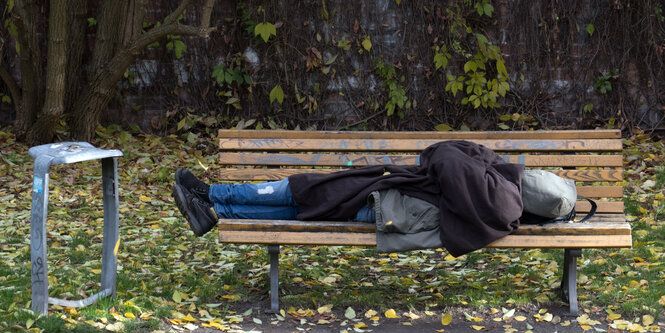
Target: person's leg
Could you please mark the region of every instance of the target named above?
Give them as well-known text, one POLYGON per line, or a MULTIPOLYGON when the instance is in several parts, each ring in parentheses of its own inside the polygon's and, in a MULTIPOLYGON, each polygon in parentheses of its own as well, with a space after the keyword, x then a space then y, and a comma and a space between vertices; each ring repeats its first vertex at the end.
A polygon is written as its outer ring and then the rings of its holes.
POLYGON ((215 211, 220 218, 237 219, 261 219, 294 220, 299 212, 297 207, 293 206, 280 206, 258 205, 246 205, 226 204, 214 203, 215 211))
POLYGON ((288 178, 285 179, 278 181, 258 183, 247 183, 235 185, 231 184, 225 184, 211 185, 209 191, 209 197, 212 203, 224 205, 272 206, 290 206, 297 207, 292 197, 289 185, 288 178))
POLYGON ((356 222, 366 222, 375 223, 376 221, 375 213, 373 209, 368 207, 367 205, 364 205, 357 213, 354 218, 351 219, 351 221, 356 222))

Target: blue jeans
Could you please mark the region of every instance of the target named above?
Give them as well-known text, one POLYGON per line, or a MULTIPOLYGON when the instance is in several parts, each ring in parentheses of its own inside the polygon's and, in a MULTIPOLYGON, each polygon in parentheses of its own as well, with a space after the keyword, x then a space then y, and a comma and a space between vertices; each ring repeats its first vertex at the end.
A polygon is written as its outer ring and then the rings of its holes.
MULTIPOLYGON (((293 199, 289 186, 288 178, 278 181, 259 183, 246 183, 237 185, 227 184, 210 185, 209 197, 214 206, 215 211, 221 218, 244 219, 278 219, 291 220, 295 219, 299 212, 297 205, 293 199)), ((360 209, 356 215, 351 221, 360 222, 375 222, 375 212, 366 205, 360 209)))

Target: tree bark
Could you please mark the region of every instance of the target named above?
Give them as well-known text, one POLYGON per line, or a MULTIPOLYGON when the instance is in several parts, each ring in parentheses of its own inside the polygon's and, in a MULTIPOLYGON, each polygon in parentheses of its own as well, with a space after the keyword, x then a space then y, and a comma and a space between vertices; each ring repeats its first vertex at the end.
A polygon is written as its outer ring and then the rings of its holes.
POLYGON ((18 43, 21 51, 20 53, 22 81, 22 94, 21 107, 16 109, 16 115, 15 128, 18 140, 24 140, 30 128, 34 122, 40 109, 43 104, 44 96, 44 86, 43 72, 38 39, 38 27, 39 7, 35 0, 16 0, 15 7, 16 14, 13 16, 14 22, 18 30, 18 43))
POLYGON ((101 69, 108 64, 115 54, 118 48, 119 32, 121 28, 123 9, 127 7, 129 0, 105 0, 102 5, 99 18, 97 21, 97 29, 96 40, 92 57, 92 60, 88 77, 90 82, 92 82, 92 78, 97 76, 101 69))
MULTIPOLYGON (((150 44, 170 34, 191 35, 206 37, 215 29, 207 26, 194 26, 182 25, 177 22, 177 17, 189 6, 190 0, 183 0, 179 6, 165 18, 162 25, 154 27, 148 31, 136 36, 124 44, 125 46, 118 50, 113 57, 98 68, 90 79, 90 84, 74 106, 74 112, 71 127, 72 135, 78 139, 88 141, 93 139, 96 126, 99 122, 101 113, 118 89, 117 83, 129 67, 146 47, 150 44)), ((209 17, 202 17, 201 22, 210 22, 209 16, 213 10, 206 10, 205 14, 209 17)), ((206 0, 211 4, 215 0, 206 0)))
POLYGON ((20 109, 22 106, 22 101, 20 88, 17 83, 12 76, 7 70, 4 66, 4 59, 3 55, 4 47, 4 42, 0 37, 0 79, 4 82, 8 89, 15 109, 16 114, 21 113, 20 109))
POLYGON ((65 80, 65 74, 67 54, 67 45, 66 45, 68 25, 68 18, 67 1, 51 0, 49 12, 49 20, 47 54, 46 86, 44 103, 40 114, 34 125, 30 128, 27 141, 31 143, 46 143, 53 139, 59 119, 63 112, 64 106, 65 80))
POLYGON ((81 88, 84 83, 83 68, 84 68, 83 59, 84 51, 87 47, 86 43, 87 15, 87 0, 67 0, 69 11, 69 29, 67 34, 68 46, 67 51, 66 84, 65 89, 64 112, 67 113, 72 112, 74 104, 80 94, 81 88))

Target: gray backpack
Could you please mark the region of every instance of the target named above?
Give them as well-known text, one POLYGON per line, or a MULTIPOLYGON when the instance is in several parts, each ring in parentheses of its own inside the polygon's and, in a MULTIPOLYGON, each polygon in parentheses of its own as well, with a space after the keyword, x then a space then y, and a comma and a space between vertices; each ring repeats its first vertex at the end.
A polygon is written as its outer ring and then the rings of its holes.
POLYGON ((530 223, 540 224, 552 222, 565 222, 572 221, 575 216, 575 205, 578 198, 586 199, 591 203, 592 208, 588 215, 579 222, 584 222, 590 218, 595 214, 596 204, 593 200, 577 195, 576 188, 574 181, 570 179, 565 179, 547 171, 541 170, 525 170, 522 179, 522 196, 524 211, 521 219, 521 223, 530 223))

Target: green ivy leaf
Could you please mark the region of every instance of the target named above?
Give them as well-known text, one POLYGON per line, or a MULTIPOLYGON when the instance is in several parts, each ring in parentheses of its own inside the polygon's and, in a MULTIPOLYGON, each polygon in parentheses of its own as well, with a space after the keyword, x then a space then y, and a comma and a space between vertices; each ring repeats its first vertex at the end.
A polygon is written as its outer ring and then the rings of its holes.
POLYGON ((444 53, 441 53, 437 52, 434 57, 435 69, 438 69, 443 67, 444 69, 446 68, 448 63, 448 59, 444 53))
POLYGON ((212 74, 211 72, 211 77, 215 79, 218 84, 222 84, 224 80, 224 69, 222 65, 216 65, 217 66, 214 66, 212 74))
POLYGON ((186 50, 186 46, 181 40, 175 39, 173 40, 172 40, 166 44, 167 49, 172 50, 174 50, 176 58, 179 59, 181 58, 183 54, 186 50))
POLYGON ((281 86, 282 85, 277 84, 271 91, 269 96, 270 100, 270 103, 272 103, 276 100, 277 100, 279 104, 283 104, 284 94, 283 90, 281 86))
POLYGON ((370 51, 372 44, 369 36, 366 36, 362 42, 362 44, 363 48, 367 51, 370 51))
POLYGON ((258 23, 254 28, 254 34, 255 36, 260 35, 262 39, 266 42, 268 41, 271 35, 277 36, 276 35, 276 28, 272 23, 268 22, 258 23))
POLYGON ((337 46, 342 49, 346 51, 347 51, 350 49, 351 45, 351 41, 345 39, 341 39, 343 40, 338 41, 338 45, 337 46))
POLYGON ((506 69, 504 61, 502 59, 498 59, 496 62, 496 66, 498 74, 503 75, 501 76, 506 77, 508 76, 507 69, 506 69))
POLYGON ((488 17, 492 17, 492 15, 494 8, 491 4, 491 3, 488 2, 483 4, 484 14, 488 16, 488 17))
POLYGON ((3 97, 2 95, 2 102, 4 103, 11 104, 11 99, 8 95, 4 95, 3 97))
POLYGON ((595 31, 595 27, 594 25, 589 23, 590 24, 586 24, 586 30, 589 34, 590 36, 594 36, 593 35, 595 31))
POLYGON ((476 71, 478 66, 476 62, 474 61, 467 61, 464 66, 464 72, 466 73, 470 71, 476 71))
POLYGON ((434 127, 438 131, 452 131, 453 129, 452 127, 447 124, 440 124, 434 127))

